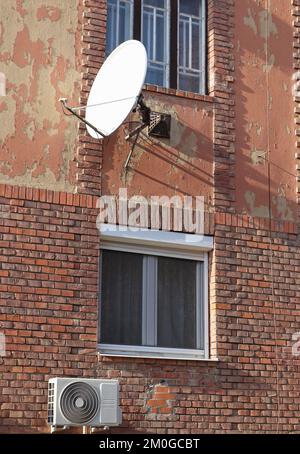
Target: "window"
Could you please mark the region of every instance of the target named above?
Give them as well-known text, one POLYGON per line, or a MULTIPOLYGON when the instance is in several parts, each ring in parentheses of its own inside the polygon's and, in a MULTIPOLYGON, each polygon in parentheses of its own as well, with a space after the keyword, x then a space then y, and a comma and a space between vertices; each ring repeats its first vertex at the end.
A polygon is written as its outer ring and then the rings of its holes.
POLYGON ((147 82, 155 85, 168 86, 168 70, 169 64, 168 47, 169 36, 168 36, 169 0, 144 0, 142 8, 142 26, 141 41, 143 42, 147 50, 148 58, 148 69, 146 77, 147 82))
POLYGON ((132 38, 133 0, 108 0, 107 5, 107 25, 106 48, 106 52, 107 54, 111 53, 113 49, 123 42, 127 40, 132 38))
POLYGON ((211 244, 203 243, 199 246, 192 243, 187 250, 182 249, 184 245, 182 239, 187 235, 162 232, 151 233, 160 237, 151 240, 143 238, 140 243, 138 231, 134 238, 130 232, 121 238, 119 232, 101 234, 101 288, 99 325, 100 343, 100 351, 104 354, 138 356, 172 357, 188 359, 207 358, 208 353, 207 334, 208 329, 207 302, 207 249, 211 249, 211 244), (165 238, 171 238, 172 247, 166 246, 165 238))
POLYGON ((147 83, 199 93, 205 93, 205 61, 206 57, 205 0, 108 0, 106 51, 108 55, 114 48, 125 40, 134 38, 143 42, 147 50, 148 56, 148 69, 146 79, 147 83))

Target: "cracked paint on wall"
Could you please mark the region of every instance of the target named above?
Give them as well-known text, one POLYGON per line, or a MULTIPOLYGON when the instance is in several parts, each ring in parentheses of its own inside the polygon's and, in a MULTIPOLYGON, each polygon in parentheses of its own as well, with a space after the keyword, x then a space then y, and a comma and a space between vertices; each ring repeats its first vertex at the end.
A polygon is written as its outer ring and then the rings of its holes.
POLYGON ((77 103, 79 98, 80 80, 79 60, 76 51, 80 43, 80 27, 78 21, 79 14, 78 10, 79 0, 69 0, 62 2, 58 0, 6 0, 0 3, 0 70, 6 77, 6 96, 0 99, 0 183, 16 184, 60 190, 73 191, 75 182, 75 154, 77 131, 77 123, 63 116, 58 99, 62 96, 67 96, 70 102, 77 103))
MULTIPOLYGON (((147 104, 153 111, 169 113, 171 117, 171 139, 158 139, 141 135, 132 155, 129 169, 125 173, 123 167, 132 144, 125 141, 125 128, 123 127, 109 138, 104 141, 102 175, 102 189, 104 194, 118 194, 119 188, 127 186, 129 196, 134 194, 149 197, 153 195, 182 196, 187 195, 204 196, 207 210, 210 206, 213 192, 213 151, 212 147, 213 127, 213 104, 208 102, 144 91, 147 104)), ((130 120, 135 118, 131 115, 130 120)))
POLYGON ((294 129, 294 110, 292 89, 293 83, 293 39, 292 6, 289 1, 244 0, 235 2, 235 53, 236 81, 235 85, 236 101, 236 207, 238 212, 261 217, 268 217, 271 207, 271 214, 274 218, 291 221, 296 219, 297 214, 295 166, 295 136, 291 133, 294 129), (268 176, 270 171, 271 204, 270 208, 268 176))

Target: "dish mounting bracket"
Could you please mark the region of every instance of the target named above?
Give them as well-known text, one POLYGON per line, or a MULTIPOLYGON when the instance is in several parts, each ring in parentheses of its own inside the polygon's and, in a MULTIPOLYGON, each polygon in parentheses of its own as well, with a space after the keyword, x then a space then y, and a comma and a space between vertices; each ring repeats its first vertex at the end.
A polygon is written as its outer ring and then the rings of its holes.
POLYGON ((126 135, 125 140, 129 140, 130 138, 134 137, 133 143, 124 165, 124 170, 126 171, 128 167, 129 163, 131 157, 137 142, 139 136, 142 131, 146 128, 148 128, 148 135, 158 138, 163 138, 170 139, 171 115, 166 113, 160 113, 153 111, 145 104, 143 95, 141 94, 138 99, 137 104, 133 112, 139 112, 141 121, 139 125, 126 135))

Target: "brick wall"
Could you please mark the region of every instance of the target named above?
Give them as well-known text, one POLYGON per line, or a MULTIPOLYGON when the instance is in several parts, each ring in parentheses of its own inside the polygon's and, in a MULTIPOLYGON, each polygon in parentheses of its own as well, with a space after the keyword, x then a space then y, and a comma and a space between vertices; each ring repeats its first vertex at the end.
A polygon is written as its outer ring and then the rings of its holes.
POLYGON ((272 226, 273 231, 271 241, 269 231, 260 220, 245 218, 227 217, 222 214, 216 215, 214 262, 211 277, 211 313, 215 312, 217 349, 218 362, 198 362, 112 359, 103 361, 98 366, 98 373, 102 376, 118 378, 122 384, 122 400, 125 423, 145 431, 161 433, 238 432, 298 432, 300 427, 297 415, 300 409, 300 399, 298 394, 300 360, 292 354, 293 334, 299 331, 300 324, 299 311, 299 275, 300 265, 299 242, 293 225, 272 226))
MULTIPOLYGON (((81 50, 82 56, 82 69, 81 73, 82 77, 80 104, 84 106, 87 104, 87 99, 93 80, 105 58, 105 41, 106 19, 106 1, 96 0, 82 0, 83 7, 82 28, 82 46, 81 50)), ((99 195, 101 191, 101 169, 103 144, 101 140, 94 139, 87 134, 85 125, 82 122, 79 127, 79 142, 77 150, 77 192, 81 193, 99 195)), ((84 116, 84 111, 80 113, 84 116)))
POLYGON ((228 212, 234 211, 235 193, 234 177, 235 173, 235 114, 234 107, 235 105, 233 84, 235 79, 234 74, 233 40, 234 26, 234 0, 208 0, 208 73, 208 89, 209 95, 214 97, 215 105, 214 138, 213 142, 214 150, 214 196, 213 205, 218 210, 224 210, 228 212))
POLYGON ((299 278, 300 264, 299 241, 293 223, 273 224, 272 245, 268 231, 262 221, 244 217, 226 216, 222 213, 216 214, 214 263, 211 278, 211 313, 215 318, 215 326, 211 333, 213 340, 217 340, 217 348, 213 345, 219 361, 204 362, 121 358, 99 358, 96 352, 96 335, 98 274, 98 233, 95 226, 96 216, 95 199, 89 196, 58 193, 5 186, 0 186, 1 214, 1 266, 1 330, 6 334, 7 356, 1 359, 0 432, 48 431, 46 424, 47 379, 54 376, 77 376, 119 378, 121 385, 121 400, 124 423, 120 430, 165 433, 229 432, 246 431, 272 432, 277 430, 291 432, 300 430, 297 414, 300 410, 299 385, 300 361, 292 353, 293 333, 300 331, 299 292, 299 278))
MULTIPOLYGON (((102 358, 97 355, 98 254, 99 238, 96 228, 96 196, 101 190, 102 143, 88 137, 83 126, 79 125, 79 143, 77 153, 77 195, 13 186, 0 186, 0 330, 6 334, 7 355, 0 359, 0 432, 46 432, 47 379, 54 376, 74 376, 119 378, 121 386, 121 401, 124 422, 120 430, 127 432, 140 431, 152 433, 247 432, 300 432, 299 358, 292 355, 293 334, 300 331, 299 290, 300 255, 297 225, 231 214, 235 193, 233 179, 235 170, 234 129, 234 70, 231 50, 233 33, 233 0, 208 0, 209 12, 209 92, 215 103, 214 171, 215 184, 214 205, 216 211, 214 229, 209 221, 209 232, 215 235, 215 248, 211 257, 210 278, 210 345, 213 361, 184 361, 124 358, 102 358)), ((82 86, 80 102, 84 104, 93 78, 104 58, 106 1, 84 0, 83 5, 82 34, 82 86)), ((294 0, 294 12, 297 17, 298 1, 294 0)))
POLYGON ((46 408, 47 380, 51 376, 64 374, 74 376, 82 375, 85 370, 89 370, 94 358, 84 351, 91 349, 95 356, 98 288, 98 237, 95 225, 95 201, 91 196, 70 194, 13 186, 0 186, 0 255, 0 274, 1 278, 0 293, 0 329, 6 336, 7 357, 0 359, 0 384, 1 388, 0 407, 0 431, 14 430, 23 430, 45 426, 46 408))

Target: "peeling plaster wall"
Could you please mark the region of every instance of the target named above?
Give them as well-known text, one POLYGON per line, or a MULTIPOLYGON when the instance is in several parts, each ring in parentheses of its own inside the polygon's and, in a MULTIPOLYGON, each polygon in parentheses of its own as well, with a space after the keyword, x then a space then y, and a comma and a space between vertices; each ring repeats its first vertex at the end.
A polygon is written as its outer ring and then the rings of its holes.
POLYGON ((181 195, 204 196, 206 208, 210 208, 213 190, 213 155, 212 148, 213 126, 213 104, 205 101, 188 99, 144 91, 147 103, 152 110, 171 114, 171 139, 157 139, 142 135, 139 139, 131 158, 128 171, 124 172, 123 167, 132 144, 125 141, 124 127, 105 141, 103 155, 102 180, 102 194, 118 194, 119 188, 128 187, 128 195, 142 195, 146 197, 165 195, 171 197, 175 195, 181 195))
POLYGON ((295 162, 295 148, 293 98, 293 43, 292 6, 289 0, 244 0, 235 2, 236 14, 235 44, 236 86, 236 189, 237 211, 260 217, 269 217, 268 159, 270 161, 271 211, 273 217, 285 220, 292 221, 296 219, 295 162))
POLYGON ((77 131, 77 123, 63 115, 58 100, 60 96, 67 96, 70 102, 78 103, 80 84, 80 65, 78 51, 80 47, 79 0, 1 0, 0 5, 0 71, 6 75, 6 96, 0 98, 0 182, 59 190, 74 191, 75 175, 75 155, 77 131))

